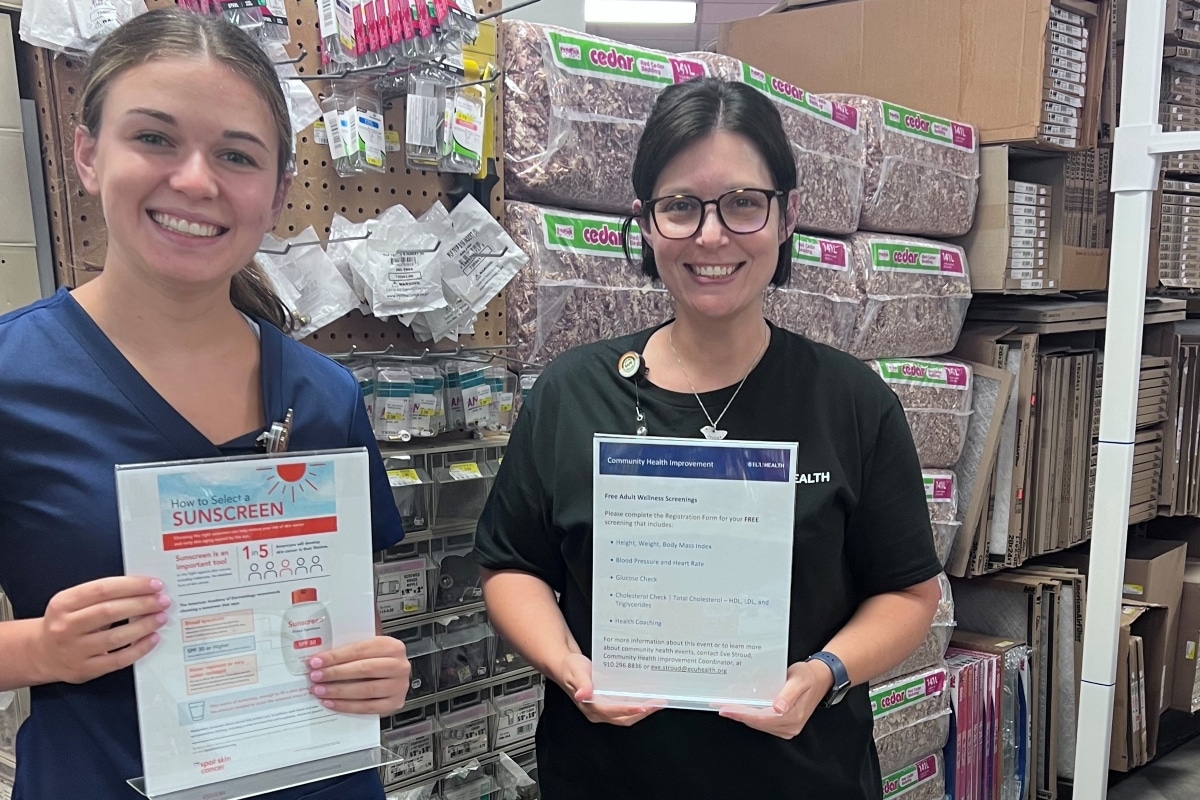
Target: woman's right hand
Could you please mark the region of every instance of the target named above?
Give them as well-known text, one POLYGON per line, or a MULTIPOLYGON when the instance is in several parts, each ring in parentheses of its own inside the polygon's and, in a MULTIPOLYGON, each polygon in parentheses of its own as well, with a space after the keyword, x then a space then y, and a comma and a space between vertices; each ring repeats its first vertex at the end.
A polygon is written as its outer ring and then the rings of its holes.
POLYGON ((620 726, 632 726, 662 708, 662 704, 652 703, 633 706, 588 702, 593 696, 592 669, 592 661, 580 653, 570 653, 564 658, 559 670, 559 683, 589 721, 620 726))
POLYGON ((40 622, 36 641, 37 663, 49 682, 83 683, 129 666, 148 653, 160 639, 157 631, 167 620, 166 610, 171 604, 170 598, 161 593, 162 581, 143 577, 111 577, 88 582, 62 591, 52 597, 40 622))

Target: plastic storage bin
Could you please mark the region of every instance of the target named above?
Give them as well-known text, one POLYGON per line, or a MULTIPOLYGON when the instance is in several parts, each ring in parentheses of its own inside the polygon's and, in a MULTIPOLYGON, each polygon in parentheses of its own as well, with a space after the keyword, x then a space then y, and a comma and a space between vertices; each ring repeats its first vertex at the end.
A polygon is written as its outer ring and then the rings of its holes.
POLYGON ((401 516, 405 532, 407 536, 428 530, 431 525, 430 512, 432 502, 434 482, 428 470, 428 455, 423 453, 385 453, 384 459, 393 497, 401 516))

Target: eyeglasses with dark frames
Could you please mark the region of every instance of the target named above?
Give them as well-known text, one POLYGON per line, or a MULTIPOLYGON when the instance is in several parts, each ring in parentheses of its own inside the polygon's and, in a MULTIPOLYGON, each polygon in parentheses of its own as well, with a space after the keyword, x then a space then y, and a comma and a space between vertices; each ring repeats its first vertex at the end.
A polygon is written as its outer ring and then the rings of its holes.
POLYGON ((707 205, 715 206, 719 222, 733 234, 750 234, 760 232, 768 223, 773 200, 788 195, 784 190, 753 188, 742 188, 726 192, 715 199, 704 200, 696 196, 683 194, 669 195, 648 200, 645 204, 659 234, 668 239, 686 239, 695 236, 703 226, 707 205))

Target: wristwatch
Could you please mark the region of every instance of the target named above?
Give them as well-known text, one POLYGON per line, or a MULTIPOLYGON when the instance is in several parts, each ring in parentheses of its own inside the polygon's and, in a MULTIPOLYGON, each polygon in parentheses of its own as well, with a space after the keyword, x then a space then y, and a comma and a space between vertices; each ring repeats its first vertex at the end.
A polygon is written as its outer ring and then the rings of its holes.
POLYGON ((833 685, 828 693, 822 701, 821 705, 827 708, 837 704, 845 697, 851 687, 851 682, 844 664, 836 655, 822 650, 810 656, 806 661, 820 661, 829 667, 833 675, 833 685))

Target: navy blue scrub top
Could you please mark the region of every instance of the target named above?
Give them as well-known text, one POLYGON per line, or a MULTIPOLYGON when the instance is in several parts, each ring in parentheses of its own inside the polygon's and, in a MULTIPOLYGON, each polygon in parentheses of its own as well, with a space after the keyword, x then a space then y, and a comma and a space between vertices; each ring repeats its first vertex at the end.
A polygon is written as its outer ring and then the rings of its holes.
MULTIPOLYGON (((94 579, 123 575, 114 472, 114 465, 252 454, 257 431, 218 447, 178 414, 138 373, 65 289, 52 297, 0 318, 0 581, 19 618, 40 618, 53 594, 94 579)), ((32 714, 18 732, 15 800, 133 800, 139 797, 125 782, 142 774, 132 668, 79 685, 60 683, 32 687, 32 714)), ((295 412, 289 449, 296 451, 364 446, 369 450, 374 549, 387 549, 404 535, 357 382, 345 369, 260 320, 261 373, 265 420, 281 420, 289 407, 295 412)), ((374 770, 264 796, 273 800, 382 800, 384 795, 374 770)))

